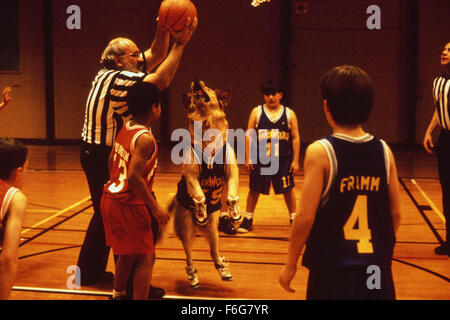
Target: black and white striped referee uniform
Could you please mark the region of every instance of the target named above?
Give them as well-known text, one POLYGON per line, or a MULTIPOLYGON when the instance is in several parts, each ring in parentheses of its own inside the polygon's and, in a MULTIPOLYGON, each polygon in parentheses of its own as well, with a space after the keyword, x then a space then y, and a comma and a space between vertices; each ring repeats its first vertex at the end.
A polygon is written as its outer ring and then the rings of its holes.
POLYGON ((142 72, 134 72, 108 69, 104 68, 98 72, 93 82, 92 87, 87 99, 84 124, 82 132, 81 163, 87 179, 91 195, 94 210, 94 214, 90 221, 78 260, 78 265, 81 271, 81 285, 90 285, 102 277, 106 269, 110 249, 106 246, 103 223, 100 211, 100 203, 104 184, 109 180, 108 161, 115 137, 124 122, 130 119, 130 115, 128 111, 127 98, 128 89, 137 82, 143 80, 147 74, 142 72))
POLYGON ((85 120, 82 135, 83 141, 89 144, 95 144, 105 146, 112 146, 115 137, 122 124, 122 118, 128 119, 129 115, 127 103, 127 89, 138 81, 142 81, 146 74, 127 71, 123 71, 102 69, 97 75, 93 83, 86 105, 85 120))
POLYGON ((442 189, 442 194, 444 215, 446 219, 446 246, 447 254, 450 254, 450 73, 445 73, 433 81, 433 100, 435 105, 439 123, 441 130, 436 147, 437 151, 439 178, 442 189))

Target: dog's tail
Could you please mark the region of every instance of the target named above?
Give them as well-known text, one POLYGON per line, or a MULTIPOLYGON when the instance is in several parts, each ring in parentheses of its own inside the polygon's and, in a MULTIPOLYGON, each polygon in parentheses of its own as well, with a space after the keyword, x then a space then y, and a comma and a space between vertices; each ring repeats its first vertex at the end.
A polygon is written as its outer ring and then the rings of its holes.
POLYGON ((176 203, 176 196, 175 194, 171 194, 167 207, 167 210, 171 216, 172 218, 175 209, 176 203))
POLYGON ((171 193, 168 203, 166 210, 167 210, 170 216, 169 221, 164 225, 159 225, 159 229, 157 235, 157 242, 159 243, 165 239, 167 237, 169 226, 174 215, 174 213, 176 202, 176 195, 171 193))

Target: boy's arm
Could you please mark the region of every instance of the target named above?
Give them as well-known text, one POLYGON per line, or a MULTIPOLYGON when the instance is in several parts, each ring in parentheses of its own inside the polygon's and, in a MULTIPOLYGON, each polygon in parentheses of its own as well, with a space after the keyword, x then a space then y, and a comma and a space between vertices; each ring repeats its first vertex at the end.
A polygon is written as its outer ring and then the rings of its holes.
POLYGON ((170 84, 174 77, 179 65, 184 49, 186 45, 189 41, 197 26, 198 21, 196 17, 193 23, 182 32, 184 36, 176 40, 171 49, 168 55, 162 63, 158 67, 155 72, 147 75, 144 79, 145 82, 149 82, 155 84, 159 89, 161 91, 167 88, 170 84))
POLYGON ((19 191, 17 191, 12 198, 8 212, 3 241, 3 248, 0 257, 0 299, 3 300, 8 299, 17 274, 18 262, 17 252, 20 240, 23 219, 25 214, 27 203, 27 199, 23 193, 19 191))
POLYGON ((437 110, 435 110, 426 131, 423 141, 423 145, 427 152, 431 154, 433 154, 433 150, 432 149, 434 146, 432 138, 432 133, 439 125, 437 110))
POLYGON ((152 195, 143 177, 145 168, 145 164, 155 150, 155 140, 148 134, 143 134, 135 141, 135 149, 132 155, 128 170, 128 173, 127 177, 129 185, 138 196, 145 201, 145 202, 149 207, 153 216, 157 219, 159 223, 164 224, 168 222, 169 218, 167 211, 160 207, 156 200, 152 195))
POLYGON ((391 210, 395 234, 397 234, 398 229, 400 225, 401 218, 400 209, 399 188, 399 184, 396 166, 394 157, 392 152, 388 146, 389 155, 390 163, 389 193, 391 210))
MULTIPOLYGON (((254 169, 252 163, 250 163, 250 147, 252 143, 253 145, 253 139, 257 139, 257 132, 252 131, 256 129, 257 115, 258 111, 258 107, 254 107, 249 117, 248 124, 248 128, 247 133, 245 137, 245 145, 246 149, 245 156, 245 165, 246 169, 250 171, 254 169), (253 133, 252 132, 256 134, 256 135, 249 135, 249 133, 253 133)), ((257 150, 252 150, 253 154, 257 152, 257 150)), ((255 160, 257 159, 252 159, 255 160)))
POLYGON ((293 157, 292 162, 290 168, 290 172, 291 174, 295 174, 299 169, 300 141, 301 143, 300 136, 298 126, 298 121, 294 111, 290 109, 290 123, 291 131, 292 145, 293 157))
POLYGON ((304 184, 299 202, 298 211, 294 219, 291 231, 287 257, 285 264, 279 278, 279 282, 284 289, 290 292, 295 292, 290 286, 290 283, 296 272, 298 259, 308 237, 314 222, 315 216, 323 190, 324 182, 327 177, 329 170, 328 160, 325 149, 317 142, 309 146, 306 151, 304 169, 304 184))
POLYGON ((11 98, 9 95, 10 91, 11 93, 11 88, 9 87, 5 87, 2 92, 3 98, 3 102, 0 103, 0 110, 1 110, 10 102, 11 98))

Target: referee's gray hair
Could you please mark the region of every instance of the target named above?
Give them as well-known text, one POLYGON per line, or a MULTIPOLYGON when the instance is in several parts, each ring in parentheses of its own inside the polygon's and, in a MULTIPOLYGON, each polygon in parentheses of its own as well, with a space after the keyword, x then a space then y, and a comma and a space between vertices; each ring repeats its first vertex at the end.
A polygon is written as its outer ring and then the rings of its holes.
POLYGON ((102 66, 108 69, 118 70, 119 68, 116 63, 114 59, 114 57, 118 57, 124 53, 124 49, 123 49, 125 44, 130 42, 131 40, 127 38, 119 37, 110 41, 106 48, 104 50, 101 56, 100 63, 102 66))

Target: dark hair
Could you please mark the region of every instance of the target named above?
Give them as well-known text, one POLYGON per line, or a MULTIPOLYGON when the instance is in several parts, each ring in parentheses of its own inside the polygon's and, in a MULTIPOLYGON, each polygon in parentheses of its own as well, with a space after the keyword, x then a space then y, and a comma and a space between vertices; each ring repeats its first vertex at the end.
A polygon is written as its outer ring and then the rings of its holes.
POLYGON ((144 115, 150 111, 153 104, 159 104, 160 100, 160 92, 157 86, 151 83, 139 81, 129 88, 128 91, 127 101, 128 101, 129 112, 134 116, 139 116, 144 115))
POLYGON ((23 167, 26 161, 28 153, 27 149, 20 141, 9 138, 0 138, 0 179, 4 180, 9 179, 14 169, 21 167, 23 167))
POLYGON ((336 123, 344 125, 357 125, 363 123, 368 119, 373 106, 374 94, 372 81, 365 71, 358 67, 354 66, 345 65, 331 69, 325 76, 321 85, 321 92, 323 99, 326 99, 332 118, 336 123))
POLYGON ((261 92, 265 95, 273 94, 283 92, 283 91, 280 85, 272 80, 267 80, 261 87, 261 92))

